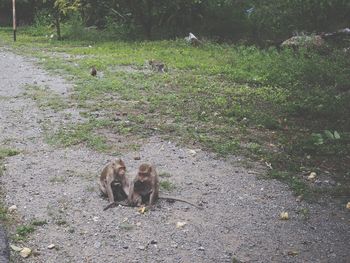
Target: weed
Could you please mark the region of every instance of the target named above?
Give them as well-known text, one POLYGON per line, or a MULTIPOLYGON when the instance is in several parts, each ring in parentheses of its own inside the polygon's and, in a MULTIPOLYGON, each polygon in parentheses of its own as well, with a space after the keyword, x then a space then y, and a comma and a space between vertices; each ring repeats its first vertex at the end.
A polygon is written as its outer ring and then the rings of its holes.
POLYGON ((35 85, 28 85, 27 84, 26 89, 27 90, 26 95, 31 98, 38 103, 39 107, 43 109, 47 108, 51 108, 55 111, 59 111, 64 109, 68 107, 68 104, 63 100, 61 96, 57 94, 53 91, 46 87, 43 87, 35 85))
POLYGON ((17 241, 23 241, 27 239, 28 235, 34 232, 35 228, 31 225, 23 225, 16 228, 16 234, 14 238, 17 241))
POLYGON ((52 183, 61 183, 65 182, 65 178, 62 176, 53 176, 55 177, 51 177, 49 181, 52 183))
POLYGON ((159 183, 160 187, 160 189, 162 189, 166 191, 171 191, 177 187, 174 184, 167 180, 164 180, 159 183))
POLYGON ((47 221, 45 220, 33 220, 31 223, 31 225, 36 226, 42 226, 47 224, 47 221))
POLYGON ((0 160, 5 158, 6 157, 14 156, 20 153, 19 151, 14 149, 4 148, 0 147, 0 160))

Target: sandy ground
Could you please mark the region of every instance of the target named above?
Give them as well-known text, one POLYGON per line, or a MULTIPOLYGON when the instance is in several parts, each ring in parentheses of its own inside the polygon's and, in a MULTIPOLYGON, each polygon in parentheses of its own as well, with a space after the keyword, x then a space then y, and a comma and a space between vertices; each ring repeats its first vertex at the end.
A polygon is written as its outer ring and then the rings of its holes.
MULTIPOLYGON (((170 203, 160 199, 154 210, 141 215, 136 208, 118 207, 102 212, 102 208, 109 202, 101 197, 97 185, 97 178, 105 164, 115 157, 93 151, 83 146, 64 148, 50 146, 45 142, 42 124, 50 120, 54 127, 68 118, 63 113, 50 110, 40 110, 35 102, 23 94, 26 84, 45 85, 67 100, 75 88, 60 77, 50 75, 38 67, 33 59, 20 57, 0 46, 0 146, 21 150, 20 154, 6 159, 6 172, 0 179, 5 191, 4 201, 7 206, 17 205, 16 215, 22 224, 28 224, 33 221, 47 221, 44 225, 35 227, 35 231, 22 243, 10 241, 16 245, 30 247, 36 253, 23 260, 17 252, 11 251, 11 261, 16 262, 41 262, 46 263, 75 262, 181 262, 185 263, 210 262, 254 262, 350 262, 350 214, 344 207, 334 203, 322 204, 313 204, 297 201, 286 185, 274 180, 264 180, 259 178, 267 171, 256 163, 249 169, 243 167, 241 157, 234 157, 224 160, 218 159, 212 154, 197 149, 193 151, 157 137, 150 138, 137 153, 142 160, 134 161, 135 151, 120 156, 126 163, 129 171, 136 169, 141 162, 150 162, 157 166, 158 172, 165 172, 171 175, 168 179, 177 187, 170 194, 183 197, 202 205, 204 209, 200 210, 180 202, 170 203), (285 221, 278 219, 281 211, 288 211, 290 219, 285 221), (176 222, 187 222, 183 227, 177 228, 176 222), (47 248, 51 244, 56 246, 51 249, 47 248)), ((70 122, 79 121, 79 108, 70 108, 70 122)))

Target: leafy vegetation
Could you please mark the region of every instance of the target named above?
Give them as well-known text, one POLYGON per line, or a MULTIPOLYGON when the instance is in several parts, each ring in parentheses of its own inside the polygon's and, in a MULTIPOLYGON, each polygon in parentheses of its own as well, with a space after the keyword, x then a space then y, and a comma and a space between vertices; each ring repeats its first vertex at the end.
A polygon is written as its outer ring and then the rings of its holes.
POLYGON ((22 225, 18 227, 17 226, 16 232, 16 236, 15 234, 14 240, 19 241, 23 241, 27 239, 28 235, 32 233, 35 229, 34 226, 30 225, 22 225))
MULTIPOLYGON (((299 194, 307 191, 316 192, 305 179, 305 174, 313 171, 335 179, 337 191, 332 193, 342 197, 349 194, 350 119, 350 92, 350 60, 342 50, 331 50, 326 54, 301 49, 297 51, 287 49, 278 51, 272 48, 262 50, 252 46, 207 43, 199 48, 190 47, 182 40, 172 41, 140 42, 74 40, 58 41, 33 33, 33 28, 20 30, 18 40, 13 46, 21 53, 36 56, 46 68, 67 76, 75 85, 74 93, 66 107, 78 105, 82 116, 87 118, 87 122, 62 126, 53 136, 49 134, 50 141, 67 146, 82 143, 103 151, 110 150, 108 146, 115 136, 133 136, 133 142, 155 134, 208 149, 224 156, 228 154, 243 154, 267 164, 272 168, 270 176, 286 182, 299 194), (163 74, 152 71, 147 65, 148 59, 158 59, 166 63, 169 71, 163 74), (98 69, 98 78, 93 78, 89 73, 92 64, 98 69)), ((9 29, 2 29, 0 35, 6 43, 10 43, 9 29)))
MULTIPOLYGON (((165 0, 161 1, 153 0, 116 0, 112 1, 104 0, 99 1, 93 0, 17 0, 18 24, 33 24, 37 26, 50 28, 51 32, 47 35, 53 34, 59 39, 63 38, 78 39, 86 35, 84 33, 96 29, 105 31, 104 37, 118 39, 172 39, 186 36, 190 32, 206 37, 222 40, 229 40, 240 41, 258 44, 266 44, 277 43, 296 32, 329 32, 348 26, 350 22, 350 4, 348 0, 247 0, 243 1, 239 0, 165 0), (62 22, 71 21, 71 32, 66 32, 62 26, 62 22)), ((0 7, 3 25, 10 26, 11 22, 11 1, 1 1, 0 7)))

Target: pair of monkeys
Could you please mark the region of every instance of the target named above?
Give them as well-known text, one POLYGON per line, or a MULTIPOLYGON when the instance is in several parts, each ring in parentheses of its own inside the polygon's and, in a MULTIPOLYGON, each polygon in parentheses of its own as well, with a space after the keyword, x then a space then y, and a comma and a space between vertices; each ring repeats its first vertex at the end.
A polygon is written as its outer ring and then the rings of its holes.
POLYGON ((186 200, 174 197, 163 197, 159 196, 159 178, 154 166, 147 164, 141 164, 135 177, 130 184, 126 174, 126 167, 124 162, 120 159, 115 159, 105 166, 100 176, 99 186, 101 191, 104 195, 108 196, 109 204, 104 210, 119 204, 129 206, 140 206, 146 203, 150 209, 157 199, 164 199, 176 201, 181 201, 190 204, 200 209, 202 208, 186 200), (129 202, 126 204, 118 202, 127 198, 129 202))

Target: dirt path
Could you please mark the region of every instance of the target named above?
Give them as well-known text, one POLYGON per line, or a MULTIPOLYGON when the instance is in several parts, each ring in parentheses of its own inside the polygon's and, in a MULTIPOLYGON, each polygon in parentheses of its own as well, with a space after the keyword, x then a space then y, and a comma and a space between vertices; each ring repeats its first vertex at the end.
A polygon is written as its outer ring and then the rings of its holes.
MULTIPOLYGON (((205 210, 198 210, 185 204, 160 201, 155 210, 141 215, 135 208, 119 207, 103 212, 102 208, 107 204, 107 200, 100 197, 97 185, 97 177, 105 164, 112 156, 92 151, 82 146, 67 148, 53 147, 45 143, 42 123, 49 119, 53 123, 64 120, 64 113, 39 109, 34 101, 23 95, 25 84, 35 84, 46 85, 67 99, 73 88, 61 78, 51 76, 36 66, 31 59, 23 58, 0 47, 0 145, 21 150, 20 154, 7 159, 5 173, 0 179, 6 191, 5 202, 7 206, 16 205, 21 224, 43 221, 48 223, 37 227, 27 240, 16 245, 29 247, 39 253, 26 259, 20 258, 17 252, 11 251, 13 262, 41 262, 45 263, 76 262, 219 262, 232 262, 233 258, 245 262, 349 262, 350 254, 349 248, 350 242, 349 212, 337 205, 321 205, 298 202, 286 186, 276 181, 258 179, 266 171, 257 165, 251 169, 243 168, 238 157, 223 161, 206 152, 198 151, 194 154, 187 149, 178 147, 173 143, 152 137, 138 152, 142 160, 134 161, 134 152, 121 156, 132 171, 142 162, 153 162, 160 172, 168 172, 171 176, 167 179, 177 186, 170 194, 184 197, 203 204, 205 210), (291 219, 287 221, 278 220, 281 211, 288 211, 291 219), (187 222, 183 228, 176 228, 176 222, 187 222), (52 249, 46 248, 51 244, 56 246, 52 249)), ((70 108, 70 121, 79 121, 78 109, 70 108)))

